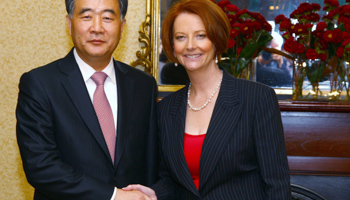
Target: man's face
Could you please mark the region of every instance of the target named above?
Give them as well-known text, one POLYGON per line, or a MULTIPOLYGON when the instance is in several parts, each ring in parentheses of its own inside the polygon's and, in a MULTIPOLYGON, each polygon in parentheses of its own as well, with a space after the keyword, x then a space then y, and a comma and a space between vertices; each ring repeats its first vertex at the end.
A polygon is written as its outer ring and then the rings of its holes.
POLYGON ((108 64, 111 58, 113 52, 117 46, 121 38, 123 28, 125 24, 125 20, 121 21, 120 15, 119 4, 117 0, 76 0, 72 18, 67 16, 69 31, 78 54, 84 61, 94 67, 94 63, 108 64))

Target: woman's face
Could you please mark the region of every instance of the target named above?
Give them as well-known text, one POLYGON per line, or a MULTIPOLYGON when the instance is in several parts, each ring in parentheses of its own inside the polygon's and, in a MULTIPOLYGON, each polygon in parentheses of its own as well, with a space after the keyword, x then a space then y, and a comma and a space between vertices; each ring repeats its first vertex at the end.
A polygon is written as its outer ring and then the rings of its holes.
POLYGON ((215 65, 214 57, 215 51, 214 45, 209 39, 206 32, 204 24, 199 16, 191 13, 182 13, 177 16, 174 22, 173 30, 174 32, 174 39, 173 37, 174 45, 174 53, 179 62, 185 67, 187 71, 193 71, 215 65))

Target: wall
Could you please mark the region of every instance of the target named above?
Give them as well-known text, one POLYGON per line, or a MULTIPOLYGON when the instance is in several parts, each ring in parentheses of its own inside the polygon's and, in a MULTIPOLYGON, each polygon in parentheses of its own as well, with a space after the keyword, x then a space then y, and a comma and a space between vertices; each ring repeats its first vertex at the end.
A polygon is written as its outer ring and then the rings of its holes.
MULTIPOLYGON (((1 71, 0 76, 0 161, 0 199, 13 199, 26 200, 33 199, 33 189, 27 182, 23 172, 22 165, 16 141, 15 128, 16 123, 15 114, 15 109, 17 100, 19 77, 25 72, 31 69, 45 64, 66 55, 72 47, 72 43, 69 36, 65 18, 66 14, 64 0, 0 0, 0 66, 1 71)), ((145 18, 145 10, 146 4, 145 0, 129 0, 129 8, 126 17, 127 23, 123 33, 123 37, 114 55, 116 59, 129 64, 136 59, 136 53, 139 49, 138 34, 140 24, 145 18)))

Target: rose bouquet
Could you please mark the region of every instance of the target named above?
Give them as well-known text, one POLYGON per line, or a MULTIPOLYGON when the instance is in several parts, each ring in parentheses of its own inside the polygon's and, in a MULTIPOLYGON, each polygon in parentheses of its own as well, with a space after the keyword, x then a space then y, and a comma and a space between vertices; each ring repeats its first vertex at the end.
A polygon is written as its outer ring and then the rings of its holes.
POLYGON ((251 12, 246 9, 241 10, 236 6, 232 4, 227 0, 222 1, 218 2, 218 6, 225 12, 230 22, 231 26, 230 37, 227 52, 223 54, 223 58, 220 64, 228 70, 233 76, 241 78, 249 79, 252 69, 252 65, 253 59, 257 57, 262 50, 263 46, 264 48, 272 38, 270 32, 272 28, 271 26, 260 13, 251 12))
MULTIPOLYGON (((299 99, 302 95, 303 84, 306 76, 313 88, 313 93, 316 99, 319 93, 318 85, 321 80, 327 78, 331 79, 331 85, 330 94, 338 90, 338 96, 342 89, 345 89, 349 98, 349 68, 344 67, 344 62, 349 61, 350 51, 350 0, 346 0, 347 5, 339 6, 338 0, 325 0, 323 10, 324 14, 322 18, 319 13, 321 12, 321 5, 314 3, 301 3, 298 8, 291 13, 289 18, 283 15, 278 15, 275 19, 276 24, 280 24, 279 28, 285 40, 284 49, 295 57, 294 68, 293 99, 299 99)), ((332 95, 337 96, 337 92, 332 95)))

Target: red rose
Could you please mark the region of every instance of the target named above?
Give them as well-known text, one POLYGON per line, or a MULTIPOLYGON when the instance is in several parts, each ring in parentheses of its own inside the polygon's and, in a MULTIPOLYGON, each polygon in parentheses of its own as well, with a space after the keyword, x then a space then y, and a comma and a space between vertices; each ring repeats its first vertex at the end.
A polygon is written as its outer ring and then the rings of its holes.
POLYGON ((344 27, 347 32, 350 32, 350 23, 346 23, 345 25, 344 23, 344 27))
POLYGON ((340 13, 339 13, 342 17, 342 15, 346 15, 349 16, 350 10, 350 5, 344 5, 339 8, 340 9, 340 13))
POLYGON ((281 15, 276 16, 275 21, 276 24, 279 24, 284 21, 289 21, 289 19, 283 14, 279 14, 281 15))
POLYGON ((338 28, 333 30, 334 39, 334 43, 335 43, 337 44, 342 42, 344 38, 341 36, 343 36, 343 32, 338 28))
POLYGON ((289 28, 293 25, 289 22, 291 21, 282 21, 279 28, 280 31, 285 31, 289 30, 289 28))
POLYGON ((239 18, 242 14, 243 15, 247 13, 248 13, 250 12, 246 9, 242 9, 244 10, 241 10, 236 14, 239 18))
POLYGON ((308 15, 309 21, 313 22, 317 22, 321 19, 320 18, 319 14, 315 13, 311 13, 308 15))
POLYGON ((240 27, 240 31, 244 34, 248 34, 252 33, 254 29, 252 28, 254 27, 251 27, 250 23, 242 23, 240 27))
POLYGON ((312 36, 313 34, 316 38, 321 39, 322 39, 325 31, 321 30, 317 30, 316 28, 316 30, 312 32, 312 36))
POLYGON ((298 43, 298 44, 295 51, 296 54, 300 54, 305 52, 305 48, 303 44, 298 43))
POLYGON ((230 37, 232 38, 236 38, 240 33, 240 31, 236 29, 231 29, 230 32, 230 37))
POLYGON ((316 31, 317 30, 318 31, 322 31, 327 28, 327 24, 326 23, 322 21, 323 22, 319 22, 317 25, 316 31))
POLYGON ((229 39, 228 42, 227 48, 233 48, 235 44, 235 40, 231 39, 229 39))
POLYGON ((242 47, 238 47, 240 48, 237 48, 237 54, 239 55, 241 52, 243 48, 242 47))
POLYGON ((311 6, 314 12, 315 11, 319 11, 321 8, 321 6, 320 5, 316 3, 312 3, 311 6))
POLYGON ((322 61, 326 61, 327 59, 327 54, 323 53, 320 53, 319 56, 321 60, 322 61))
POLYGON ((344 52, 344 48, 342 47, 338 47, 336 51, 336 53, 337 57, 341 58, 343 56, 344 52))
POLYGON ((226 6, 231 4, 232 3, 228 0, 225 0, 218 2, 217 6, 218 5, 221 9, 225 10, 225 8, 226 6))
POLYGON ((227 14, 227 16, 231 25, 234 25, 232 24, 236 23, 236 19, 235 15, 227 14))
POLYGON ((318 54, 315 49, 310 48, 310 50, 309 48, 306 52, 306 57, 307 59, 316 60, 314 59, 318 58, 318 54))
POLYGON ((259 23, 255 21, 250 23, 252 24, 251 25, 255 31, 257 31, 261 29, 261 27, 260 23, 259 23))
POLYGON ((329 6, 338 7, 339 5, 339 4, 338 0, 324 0, 324 4, 327 5, 328 3, 329 6))
POLYGON ((232 28, 240 28, 241 24, 236 22, 237 23, 232 24, 232 28))
POLYGON ((324 50, 328 49, 328 45, 329 46, 327 41, 326 43, 326 41, 322 39, 322 40, 319 41, 320 47, 323 51, 324 50))
MULTIPOLYGON (((345 16, 339 16, 338 21, 338 23, 342 23, 345 24, 350 23, 350 18, 349 18, 345 16)), ((349 12, 350 14, 350 11, 349 12)))
POLYGON ((262 27, 265 31, 270 32, 272 31, 272 27, 269 23, 265 21, 266 22, 262 23, 262 27))
POLYGON ((230 4, 226 6, 227 11, 235 13, 240 11, 240 9, 235 5, 230 4))
POLYGON ((307 3, 301 3, 298 8, 300 10, 301 10, 302 13, 309 12, 311 12, 313 10, 313 6, 312 8, 311 4, 307 3))
POLYGON ((329 30, 328 30, 324 33, 323 38, 326 42, 334 42, 334 36, 333 31, 329 30))
POLYGON ((309 30, 312 26, 312 24, 310 28, 310 24, 302 25, 304 24, 296 24, 294 29, 294 33, 298 35, 304 35, 308 33, 308 28, 309 30))
POLYGON ((350 48, 350 38, 346 40, 342 43, 342 46, 345 48, 350 48))
POLYGON ((295 38, 291 38, 287 40, 286 40, 284 44, 284 48, 287 52, 294 53, 295 53, 295 51, 297 43, 294 39, 295 38))

